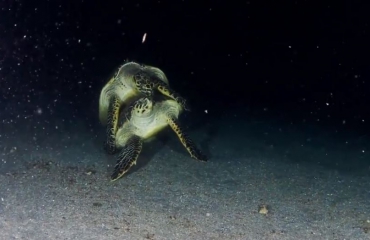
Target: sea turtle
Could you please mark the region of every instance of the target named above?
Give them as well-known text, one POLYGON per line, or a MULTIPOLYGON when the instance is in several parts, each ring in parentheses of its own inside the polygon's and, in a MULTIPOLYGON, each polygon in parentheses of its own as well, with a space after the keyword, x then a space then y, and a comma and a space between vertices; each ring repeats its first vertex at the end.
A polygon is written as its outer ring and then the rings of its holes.
POLYGON ((207 161, 207 157, 201 152, 187 135, 179 124, 178 117, 183 110, 181 105, 176 101, 168 98, 160 101, 154 101, 150 98, 146 97, 142 97, 132 103, 130 107, 123 114, 126 119, 118 129, 116 135, 115 148, 121 149, 112 175, 110 180, 115 181, 121 177, 134 165, 142 149, 143 142, 151 140, 155 135, 169 125, 177 135, 180 141, 190 154, 192 158, 203 161, 207 161))
POLYGON ((169 87, 168 79, 167 78, 163 71, 158 68, 133 62, 128 62, 119 67, 117 72, 103 88, 100 94, 99 107, 99 118, 102 124, 106 126, 106 138, 104 148, 108 154, 114 154, 115 135, 117 130, 117 125, 120 109, 125 106, 127 106, 134 100, 142 96, 152 97, 155 88, 163 95, 178 102, 185 110, 189 110, 184 99, 177 93, 169 87))

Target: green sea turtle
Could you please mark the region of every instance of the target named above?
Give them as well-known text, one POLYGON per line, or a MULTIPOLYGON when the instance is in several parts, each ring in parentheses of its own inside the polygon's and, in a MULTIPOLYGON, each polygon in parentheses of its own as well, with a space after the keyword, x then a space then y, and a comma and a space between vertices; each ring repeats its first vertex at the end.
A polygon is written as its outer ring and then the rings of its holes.
POLYGON ((127 106, 134 100, 140 97, 145 96, 149 97, 152 96, 155 89, 159 91, 163 95, 178 102, 185 110, 188 110, 185 99, 169 87, 168 79, 167 78, 163 71, 158 68, 146 65, 142 65, 134 62, 127 62, 119 68, 117 72, 103 88, 100 94, 99 107, 99 118, 102 124, 106 126, 106 138, 104 148, 107 153, 113 154, 114 150, 115 138, 120 109, 125 106, 127 106))
POLYGON ((176 101, 172 99, 167 99, 159 101, 154 101, 147 97, 143 97, 135 101, 123 114, 125 119, 116 132, 115 145, 116 149, 121 149, 112 175, 110 180, 115 181, 121 177, 134 165, 142 149, 143 142, 149 140, 166 127, 170 126, 177 135, 180 141, 190 154, 192 158, 203 161, 207 161, 207 157, 197 148, 193 141, 189 138, 180 125, 178 119, 179 114, 183 111, 182 106, 176 101))

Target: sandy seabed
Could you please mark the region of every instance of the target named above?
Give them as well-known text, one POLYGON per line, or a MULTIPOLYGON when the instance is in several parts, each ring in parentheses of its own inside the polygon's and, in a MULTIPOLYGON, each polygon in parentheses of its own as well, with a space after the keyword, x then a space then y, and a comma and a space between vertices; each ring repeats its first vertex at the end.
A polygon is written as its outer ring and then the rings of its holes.
POLYGON ((21 132, 3 124, 0 136, 1 151, 0 180, 0 239, 100 239, 267 239, 319 239, 341 240, 370 239, 370 184, 369 153, 361 151, 362 146, 369 148, 369 139, 335 137, 320 130, 315 131, 306 127, 293 127, 261 121, 231 119, 223 118, 202 128, 189 130, 189 134, 210 158, 207 163, 199 162, 190 158, 185 150, 170 131, 163 133, 171 137, 145 144, 137 165, 123 178, 113 184, 108 180, 116 157, 106 155, 99 144, 103 136, 80 124, 66 129, 60 128, 50 135, 46 128, 21 132), (259 211, 265 205, 268 212, 259 211), (346 142, 354 143, 349 146, 346 142))

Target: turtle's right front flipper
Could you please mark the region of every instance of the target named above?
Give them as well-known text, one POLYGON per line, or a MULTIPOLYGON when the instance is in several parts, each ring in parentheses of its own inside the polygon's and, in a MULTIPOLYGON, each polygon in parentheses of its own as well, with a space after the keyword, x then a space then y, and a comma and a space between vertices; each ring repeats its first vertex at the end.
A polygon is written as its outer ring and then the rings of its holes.
POLYGON ((114 154, 116 151, 116 135, 118 124, 120 106, 120 102, 118 97, 117 96, 113 96, 110 100, 109 104, 107 120, 106 133, 106 140, 104 146, 105 151, 109 154, 114 154))
POLYGON ((107 121, 107 111, 108 113, 110 94, 113 92, 115 79, 113 78, 111 78, 106 84, 103 88, 100 93, 99 102, 99 118, 100 122, 104 125, 106 125, 107 121))
POLYGON ((134 136, 130 138, 120 153, 112 175, 111 176, 111 181, 115 181, 122 177, 134 164, 136 164, 137 159, 141 152, 142 148, 142 142, 141 138, 135 135, 134 136))

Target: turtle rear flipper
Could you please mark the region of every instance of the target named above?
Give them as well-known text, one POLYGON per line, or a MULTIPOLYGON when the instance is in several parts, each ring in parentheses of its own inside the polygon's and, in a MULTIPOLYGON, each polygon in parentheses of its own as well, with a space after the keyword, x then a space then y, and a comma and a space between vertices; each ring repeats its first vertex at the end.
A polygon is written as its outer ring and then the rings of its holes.
POLYGON ((129 139, 127 143, 124 147, 119 154, 116 165, 115 166, 113 174, 111 176, 111 181, 115 181, 122 177, 134 164, 136 164, 137 159, 142 150, 142 142, 141 138, 135 135, 129 139))
POLYGON ((180 125, 176 118, 169 116, 167 120, 169 125, 176 134, 183 145, 187 150, 191 156, 193 158, 202 161, 206 161, 208 160, 206 156, 197 148, 193 141, 189 138, 180 125))
POLYGON ((109 105, 107 117, 106 136, 106 140, 104 146, 105 151, 109 154, 114 154, 116 151, 116 135, 118 124, 119 117, 120 103, 119 99, 117 96, 113 96, 110 100, 109 105))

